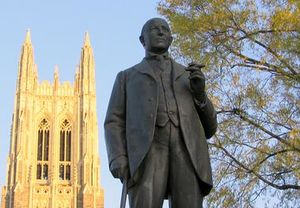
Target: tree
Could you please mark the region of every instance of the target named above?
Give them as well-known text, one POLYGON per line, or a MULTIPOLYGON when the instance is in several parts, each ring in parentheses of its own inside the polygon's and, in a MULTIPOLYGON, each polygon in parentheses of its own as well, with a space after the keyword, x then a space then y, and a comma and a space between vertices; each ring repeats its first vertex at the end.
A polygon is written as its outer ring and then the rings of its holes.
POLYGON ((295 0, 162 0, 158 6, 158 10, 170 23, 175 38, 171 53, 184 64, 192 61, 202 63, 206 65, 205 73, 207 78, 207 90, 217 110, 219 126, 216 136, 208 141, 210 146, 213 167, 215 188, 207 199, 207 207, 254 207, 258 199, 267 202, 272 199, 273 207, 300 207, 300 79, 300 0, 295 0))

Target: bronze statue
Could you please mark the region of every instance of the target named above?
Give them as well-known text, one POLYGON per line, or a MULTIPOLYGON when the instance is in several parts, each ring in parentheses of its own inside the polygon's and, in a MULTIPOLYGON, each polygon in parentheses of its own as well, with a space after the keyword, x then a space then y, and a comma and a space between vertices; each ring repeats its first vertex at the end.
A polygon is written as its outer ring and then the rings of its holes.
POLYGON ((147 21, 144 25, 141 32, 140 41, 145 49, 146 55, 144 59, 136 65, 119 73, 116 78, 109 104, 105 121, 105 136, 110 170, 113 176, 128 184, 129 203, 131 208, 162 208, 164 198, 169 198, 169 207, 176 208, 202 208, 203 197, 209 193, 212 187, 212 176, 208 148, 206 140, 214 135, 217 127, 216 113, 211 102, 207 97, 205 91, 205 78, 201 70, 202 65, 192 64, 186 67, 174 61, 168 54, 168 49, 172 41, 171 31, 167 22, 160 18, 154 18, 147 21))

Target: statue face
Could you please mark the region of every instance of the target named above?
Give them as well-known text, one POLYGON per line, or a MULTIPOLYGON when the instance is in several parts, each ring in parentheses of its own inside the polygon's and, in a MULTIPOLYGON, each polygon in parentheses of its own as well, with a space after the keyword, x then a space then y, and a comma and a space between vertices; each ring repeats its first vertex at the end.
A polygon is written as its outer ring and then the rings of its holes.
POLYGON ((144 29, 140 38, 140 40, 146 50, 150 52, 157 53, 162 53, 166 52, 171 44, 172 40, 171 32, 169 26, 165 20, 159 18, 155 18, 150 20, 144 25, 144 29))

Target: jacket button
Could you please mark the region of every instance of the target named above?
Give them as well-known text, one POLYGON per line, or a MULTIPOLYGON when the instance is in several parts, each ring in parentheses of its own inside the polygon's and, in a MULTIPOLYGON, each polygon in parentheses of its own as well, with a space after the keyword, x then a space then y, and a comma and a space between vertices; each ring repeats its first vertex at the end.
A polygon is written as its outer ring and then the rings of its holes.
POLYGON ((153 118, 153 114, 152 113, 148 116, 151 118, 153 118))
POLYGON ((151 102, 153 101, 153 98, 149 98, 148 101, 151 102))

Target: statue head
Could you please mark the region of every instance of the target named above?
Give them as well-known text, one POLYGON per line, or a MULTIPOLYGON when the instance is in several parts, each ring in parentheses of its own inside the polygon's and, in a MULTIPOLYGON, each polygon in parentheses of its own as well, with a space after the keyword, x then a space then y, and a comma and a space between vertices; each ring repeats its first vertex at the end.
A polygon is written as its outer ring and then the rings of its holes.
POLYGON ((143 26, 140 37, 139 39, 146 51, 158 54, 161 54, 167 51, 172 42, 173 39, 171 35, 171 31, 169 26, 167 22, 164 19, 160 18, 153 18, 149 20, 143 25, 143 26))

